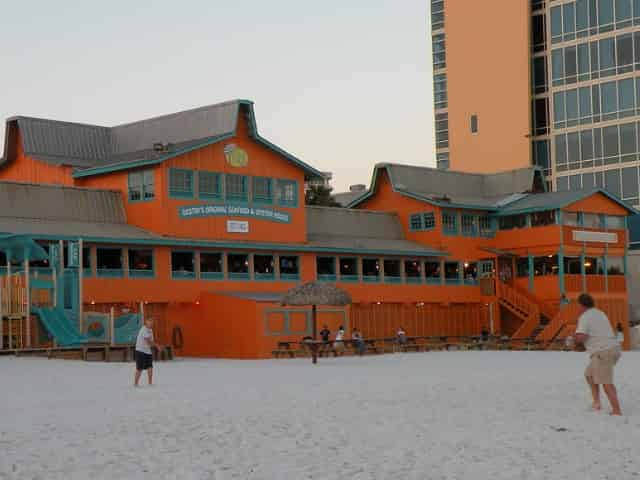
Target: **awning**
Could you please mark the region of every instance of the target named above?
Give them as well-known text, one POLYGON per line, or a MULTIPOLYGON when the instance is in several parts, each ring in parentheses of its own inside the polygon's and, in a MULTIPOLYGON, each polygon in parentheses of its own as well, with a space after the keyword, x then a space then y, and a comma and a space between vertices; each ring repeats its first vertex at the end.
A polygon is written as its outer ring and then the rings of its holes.
POLYGON ((0 249, 7 257, 8 261, 15 262, 23 262, 25 259, 33 261, 48 259, 48 254, 40 245, 35 242, 31 236, 23 235, 0 234, 0 249))
POLYGON ((503 250, 486 247, 480 247, 480 251, 481 250, 500 256, 513 257, 518 257, 519 255, 506 251, 503 250))

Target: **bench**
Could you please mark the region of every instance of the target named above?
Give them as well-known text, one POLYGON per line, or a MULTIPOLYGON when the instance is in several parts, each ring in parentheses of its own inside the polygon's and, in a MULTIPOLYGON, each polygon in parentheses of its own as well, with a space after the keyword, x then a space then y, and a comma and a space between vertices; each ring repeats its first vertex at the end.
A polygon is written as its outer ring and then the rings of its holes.
POLYGON ((296 354, 296 350, 291 348, 293 342, 278 342, 277 349, 272 351, 272 355, 276 358, 280 358, 280 356, 287 356, 287 355, 291 358, 295 358, 296 354))
POLYGON ((417 342, 417 339, 412 337, 408 337, 404 343, 400 343, 400 350, 403 352, 418 352, 422 350, 423 346, 417 342))

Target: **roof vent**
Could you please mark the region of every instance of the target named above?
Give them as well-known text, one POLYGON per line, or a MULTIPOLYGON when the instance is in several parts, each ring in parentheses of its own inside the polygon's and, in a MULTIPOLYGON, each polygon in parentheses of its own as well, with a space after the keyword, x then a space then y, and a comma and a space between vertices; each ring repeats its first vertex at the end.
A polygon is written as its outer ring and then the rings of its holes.
POLYGON ((352 185, 349 187, 349 191, 354 193, 357 192, 362 192, 366 191, 366 185, 362 184, 354 184, 356 185, 352 185))
POLYGON ((160 142, 157 142, 153 144, 153 149, 154 151, 159 153, 163 152, 167 152, 173 149, 174 145, 175 144, 169 143, 164 144, 160 142))
POLYGON ((434 200, 442 202, 450 203, 451 202, 451 198, 446 195, 441 196, 443 197, 434 197, 434 200))

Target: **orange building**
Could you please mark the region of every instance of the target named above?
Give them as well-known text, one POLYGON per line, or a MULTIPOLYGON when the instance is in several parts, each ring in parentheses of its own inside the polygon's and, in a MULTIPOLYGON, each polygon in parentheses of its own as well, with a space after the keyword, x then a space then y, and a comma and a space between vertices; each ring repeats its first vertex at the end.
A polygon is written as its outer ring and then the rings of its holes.
MULTIPOLYGON (((350 292, 355 303, 349 308, 320 310, 320 325, 359 327, 368 338, 391 336, 401 324, 412 335, 476 335, 485 330, 520 338, 552 339, 567 334, 574 318, 558 308, 562 294, 572 298, 585 289, 592 292, 614 321, 627 329, 625 268, 628 206, 602 191, 547 193, 539 169, 527 168, 486 175, 386 164, 375 167, 371 186, 346 209, 304 206, 305 183, 323 174, 258 135, 252 102, 239 100, 109 128, 22 117, 7 120, 5 157, 0 162, 0 234, 28 236, 46 251, 46 258, 13 266, 11 255, 0 254, 6 286, 17 273, 31 279, 26 301, 38 315, 27 314, 26 345, 49 341, 71 344, 123 327, 126 315, 141 310, 155 318, 160 342, 175 341, 179 354, 236 358, 267 358, 280 340, 299 340, 312 332, 309 309, 280 307, 280 295, 298 283, 314 280, 336 283, 350 292)), ((7 334, 0 334, 2 348, 8 344, 7 334)))

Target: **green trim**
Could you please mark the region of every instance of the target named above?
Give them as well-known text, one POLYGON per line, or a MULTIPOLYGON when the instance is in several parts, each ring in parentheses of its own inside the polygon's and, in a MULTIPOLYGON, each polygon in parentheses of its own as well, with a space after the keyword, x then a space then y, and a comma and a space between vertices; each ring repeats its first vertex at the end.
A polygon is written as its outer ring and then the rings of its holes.
POLYGON ((134 171, 128 173, 127 184, 127 203, 133 203, 150 202, 156 200, 155 191, 155 173, 153 169, 147 169, 134 171), (131 176, 136 174, 141 175, 142 179, 142 183, 135 187, 140 189, 141 198, 137 200, 131 198, 132 187, 131 182, 131 176), (144 176, 146 172, 150 172, 152 176, 152 186, 154 194, 153 198, 146 198, 145 194, 147 185, 145 183, 144 176))
POLYGON ((273 204, 274 198, 274 191, 273 186, 274 180, 269 177, 255 176, 251 176, 252 188, 252 204, 260 204, 269 205, 273 204), (267 196, 260 195, 256 195, 256 181, 266 181, 268 191, 267 196))
POLYGON ((223 198, 221 185, 222 174, 218 172, 206 171, 196 171, 197 175, 198 193, 197 197, 201 200, 220 200, 223 198), (216 188, 217 193, 203 192, 200 179, 210 177, 215 182, 216 188))
POLYGON ((298 193, 298 183, 296 180, 286 179, 276 179, 277 199, 277 204, 280 206, 294 208, 298 207, 299 196, 298 193), (283 199, 283 190, 288 186, 293 186, 294 198, 291 200, 287 200, 283 199))
POLYGON ((79 178, 98 175, 131 169, 139 167, 157 165, 165 161, 201 148, 206 147, 235 136, 235 131, 218 136, 211 137, 203 142, 186 148, 180 149, 166 155, 153 159, 139 159, 131 161, 90 168, 77 171, 72 174, 72 178, 79 178))
POLYGON ((131 278, 155 278, 155 272, 152 270, 145 270, 129 269, 128 273, 128 277, 131 278))
POLYGON ((408 284, 422 284, 422 278, 420 277, 415 277, 405 276, 406 282, 408 284))
POLYGON ((257 281, 274 281, 276 280, 274 272, 270 273, 256 273, 254 270, 254 280, 257 281))
POLYGON ((408 223, 409 225, 409 230, 414 232, 423 231, 431 231, 435 229, 436 225, 435 212, 420 212, 418 213, 410 214, 408 223), (419 225, 418 227, 413 227, 413 220, 417 217, 419 225), (433 224, 427 227, 426 222, 427 218, 431 220, 429 222, 433 224))
POLYGON ((178 168, 169 168, 168 174, 167 190, 168 188, 168 197, 172 199, 194 199, 195 194, 194 177, 194 171, 190 169, 178 168), (174 172, 178 174, 178 172, 186 174, 189 179, 190 186, 190 190, 178 190, 180 191, 174 190, 172 192, 171 183, 171 177, 174 172))
POLYGON ((97 272, 97 278, 124 278, 124 269, 120 268, 121 269, 102 269, 98 268, 96 274, 97 272))
POLYGON ((226 201, 233 204, 240 204, 247 205, 249 197, 248 180, 248 176, 240 174, 233 174, 227 173, 224 178, 225 184, 225 194, 224 196, 226 201), (237 193, 230 193, 229 188, 228 181, 234 178, 240 178, 242 185, 243 192, 239 194, 237 193))
POLYGON ((450 210, 443 210, 441 213, 441 219, 442 231, 443 235, 450 236, 457 236, 459 233, 458 222, 459 224, 458 212, 450 210), (445 221, 445 216, 453 217, 454 221, 453 228, 448 227, 445 221))
POLYGON ((384 278, 384 283, 391 284, 398 284, 402 283, 402 277, 400 276, 391 276, 385 275, 384 278))
POLYGON ((200 279, 203 280, 224 280, 224 272, 202 272, 201 270, 200 275, 200 279))

